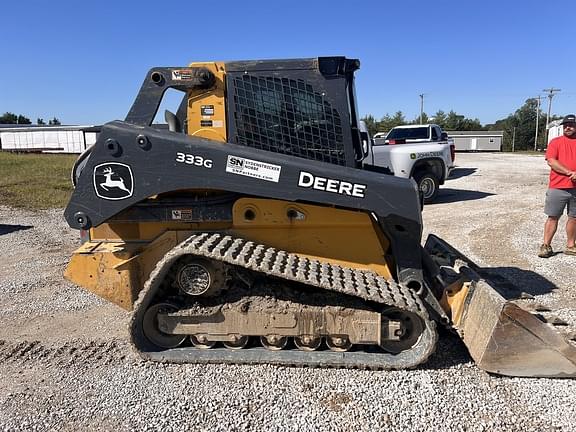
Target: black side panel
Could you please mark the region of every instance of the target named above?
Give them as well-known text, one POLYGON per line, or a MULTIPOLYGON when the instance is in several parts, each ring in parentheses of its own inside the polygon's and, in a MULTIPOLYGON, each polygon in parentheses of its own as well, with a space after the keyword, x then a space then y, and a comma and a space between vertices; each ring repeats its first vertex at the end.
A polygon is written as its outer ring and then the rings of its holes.
POLYGON ((248 147, 320 161, 338 165, 352 167, 356 165, 352 143, 352 122, 348 100, 348 87, 352 80, 355 62, 341 57, 328 58, 227 63, 227 122, 230 142, 248 147))
POLYGON ((420 205, 415 184, 410 180, 283 155, 184 135, 116 121, 104 125, 98 140, 79 177, 77 186, 65 211, 65 217, 71 227, 79 229, 101 224, 120 212, 153 195, 185 189, 203 189, 223 191, 259 197, 337 206, 372 213, 391 242, 401 281, 422 280, 420 249, 421 223, 420 205))

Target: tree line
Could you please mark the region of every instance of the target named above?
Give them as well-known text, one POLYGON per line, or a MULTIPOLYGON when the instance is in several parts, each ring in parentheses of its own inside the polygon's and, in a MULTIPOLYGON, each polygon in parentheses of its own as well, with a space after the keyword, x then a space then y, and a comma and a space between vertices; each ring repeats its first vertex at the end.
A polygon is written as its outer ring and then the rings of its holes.
MULTIPOLYGON (((32 124, 30 119, 20 114, 19 115, 9 112, 5 112, 0 118, 0 124, 19 124, 28 125, 32 124)), ((61 123, 59 119, 53 116, 53 119, 49 120, 48 125, 60 125, 61 123)), ((41 118, 37 118, 36 125, 46 125, 45 120, 41 118)))
MULTIPOLYGON (((392 115, 387 114, 377 121, 372 115, 368 115, 363 118, 371 135, 380 132, 387 132, 394 127, 407 124, 433 123, 438 125, 447 131, 503 131, 503 137, 502 150, 506 151, 513 150, 532 150, 536 147, 541 150, 547 147, 546 114, 538 106, 537 99, 527 99, 524 104, 512 114, 491 124, 482 125, 478 118, 472 119, 452 111, 446 113, 440 110, 431 117, 423 112, 422 119, 418 118, 407 120, 401 110, 392 115), (538 114, 538 132, 537 143, 535 143, 537 116, 538 114)), ((559 119, 562 117, 551 115, 550 121, 559 119)))

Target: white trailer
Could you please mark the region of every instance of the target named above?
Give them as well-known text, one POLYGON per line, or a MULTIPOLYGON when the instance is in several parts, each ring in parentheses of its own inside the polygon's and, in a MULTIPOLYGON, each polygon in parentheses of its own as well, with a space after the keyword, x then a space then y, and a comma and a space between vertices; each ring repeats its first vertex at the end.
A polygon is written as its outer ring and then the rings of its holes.
POLYGON ((66 153, 81 153, 88 147, 95 143, 100 128, 93 126, 56 126, 14 125, 0 125, 0 149, 4 151, 29 152, 66 153))

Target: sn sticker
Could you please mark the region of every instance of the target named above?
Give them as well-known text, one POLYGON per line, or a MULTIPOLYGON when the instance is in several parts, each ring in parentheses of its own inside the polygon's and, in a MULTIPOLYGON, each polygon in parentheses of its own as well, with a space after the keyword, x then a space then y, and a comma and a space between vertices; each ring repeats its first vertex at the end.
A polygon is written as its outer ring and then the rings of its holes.
POLYGON ((106 200, 121 200, 126 199, 132 196, 134 186, 133 175, 130 166, 116 162, 108 162, 94 166, 93 178, 94 188, 97 196, 106 200))

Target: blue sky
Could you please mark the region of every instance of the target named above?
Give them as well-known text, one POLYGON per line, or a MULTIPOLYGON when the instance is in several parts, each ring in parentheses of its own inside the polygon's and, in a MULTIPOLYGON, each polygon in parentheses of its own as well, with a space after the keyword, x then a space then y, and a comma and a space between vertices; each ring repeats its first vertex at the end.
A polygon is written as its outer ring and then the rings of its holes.
MULTIPOLYGON (((124 2, 38 1, 2 2, 0 9, 0 113, 8 111, 27 116, 34 122, 38 116, 47 120, 56 115, 64 124, 98 124, 125 117, 148 69, 154 66, 178 66, 197 61, 311 57, 337 55, 360 59, 361 67, 356 76, 358 104, 361 115, 372 114, 378 119, 387 113, 403 112, 409 120, 418 117, 420 106, 419 94, 424 93, 424 110, 431 116, 439 109, 452 110, 487 124, 507 116, 521 106, 527 98, 543 94, 542 89, 553 87, 563 89, 553 98, 552 113, 560 115, 576 111, 576 14, 568 9, 568 1, 414 1, 234 1, 124 2)), ((547 99, 543 99, 543 110, 547 111, 547 99)))

